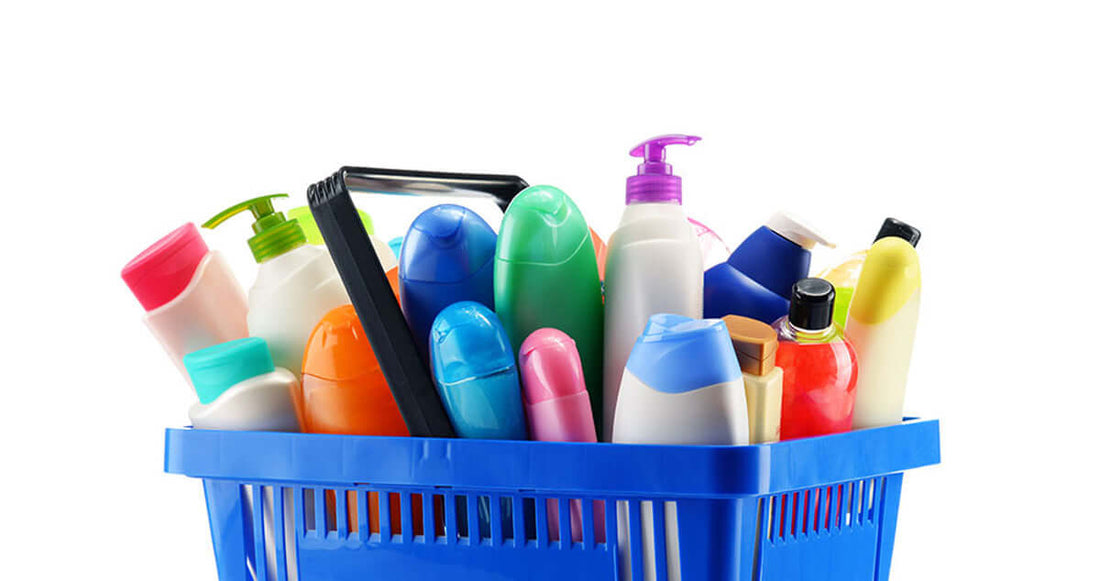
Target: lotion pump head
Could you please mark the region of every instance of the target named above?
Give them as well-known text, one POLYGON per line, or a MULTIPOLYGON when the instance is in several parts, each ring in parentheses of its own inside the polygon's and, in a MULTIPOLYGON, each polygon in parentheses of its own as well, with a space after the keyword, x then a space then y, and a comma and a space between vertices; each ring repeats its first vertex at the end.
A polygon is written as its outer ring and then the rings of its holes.
POLYGON ((631 150, 630 156, 643 158, 643 162, 638 165, 637 175, 627 177, 626 204, 672 202, 680 205, 682 197, 682 185, 680 176, 674 175, 672 166, 665 162, 665 148, 670 145, 678 144, 691 145, 699 141, 701 137, 678 134, 672 134, 653 138, 645 141, 631 150))

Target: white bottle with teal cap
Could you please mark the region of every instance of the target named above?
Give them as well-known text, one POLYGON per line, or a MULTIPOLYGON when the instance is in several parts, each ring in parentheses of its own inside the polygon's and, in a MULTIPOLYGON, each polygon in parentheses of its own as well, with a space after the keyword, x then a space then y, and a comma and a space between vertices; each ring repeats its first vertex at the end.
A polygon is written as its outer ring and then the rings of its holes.
POLYGON ((225 210, 202 225, 212 229, 238 213, 250 211, 256 219, 252 226, 255 235, 247 241, 259 268, 256 279, 249 292, 248 328, 252 336, 263 338, 270 349, 275 365, 287 369, 300 378, 305 346, 313 329, 329 311, 350 302, 344 286, 328 252, 324 247, 309 245, 304 231, 295 219, 288 219, 281 213, 274 210, 272 199, 289 195, 275 194, 247 200, 225 210))
POLYGON ((294 405, 294 394, 299 388, 298 379, 289 371, 275 366, 266 343, 262 338, 250 337, 220 344, 185 355, 183 360, 200 400, 190 408, 189 414, 193 427, 203 429, 277 431, 299 432, 299 424, 294 405))

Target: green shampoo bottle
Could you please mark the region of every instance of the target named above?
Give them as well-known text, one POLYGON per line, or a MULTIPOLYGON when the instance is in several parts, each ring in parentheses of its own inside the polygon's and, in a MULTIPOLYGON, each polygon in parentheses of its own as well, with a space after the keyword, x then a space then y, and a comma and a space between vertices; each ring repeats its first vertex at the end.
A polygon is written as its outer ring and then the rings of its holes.
POLYGON ((587 223, 575 203, 561 190, 552 186, 540 185, 526 188, 516 196, 506 210, 500 228, 494 266, 494 297, 496 312, 509 336, 515 353, 519 353, 520 344, 533 332, 542 328, 553 328, 568 334, 575 341, 582 363, 584 376, 599 431, 601 427, 598 421, 602 417, 603 329, 603 297, 594 247, 587 223))

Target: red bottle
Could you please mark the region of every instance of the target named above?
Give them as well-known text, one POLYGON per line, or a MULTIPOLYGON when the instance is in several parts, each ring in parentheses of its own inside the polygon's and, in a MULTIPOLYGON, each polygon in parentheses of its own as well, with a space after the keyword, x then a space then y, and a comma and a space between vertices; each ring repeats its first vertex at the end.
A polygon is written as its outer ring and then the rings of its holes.
POLYGON ((857 363, 854 349, 832 322, 835 293, 833 286, 823 279, 808 278, 798 281, 793 287, 789 315, 774 322, 779 342, 774 364, 783 369, 783 397, 780 432, 782 440, 822 435, 851 430, 854 406, 857 371, 857 363))

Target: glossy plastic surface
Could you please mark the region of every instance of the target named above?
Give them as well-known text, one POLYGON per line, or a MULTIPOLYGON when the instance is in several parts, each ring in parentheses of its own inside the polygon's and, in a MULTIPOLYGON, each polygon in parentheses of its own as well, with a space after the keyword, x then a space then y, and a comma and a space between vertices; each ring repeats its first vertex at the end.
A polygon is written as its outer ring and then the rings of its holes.
POLYGON ((526 337, 538 329, 547 327, 561 330, 574 339, 583 364, 586 384, 596 411, 602 406, 603 339, 603 300, 595 252, 588 226, 578 207, 563 191, 552 186, 533 186, 520 193, 506 211, 501 225, 494 270, 495 308, 516 352, 526 337))
POLYGON ((185 355, 183 361, 202 404, 211 403, 230 387, 247 379, 272 372, 276 369, 268 347, 263 339, 256 337, 249 337, 223 343, 202 349, 185 355))
POLYGON ((779 341, 775 365, 783 370, 783 402, 781 416, 781 438, 785 440, 843 432, 851 430, 858 373, 856 354, 851 344, 832 326, 818 333, 797 332, 784 317, 775 323, 779 341))
POLYGON ((449 306, 440 313, 432 327, 430 345, 432 368, 439 393, 458 436, 464 438, 527 439, 527 431, 521 398, 519 377, 509 340, 497 316, 482 304, 465 300, 449 306))
POLYGON ((401 307, 419 348, 426 356, 430 330, 438 314, 446 307, 459 301, 475 301, 493 309, 493 275, 497 236, 490 226, 475 212, 458 205, 444 204, 427 209, 414 219, 402 244, 399 268, 401 307))
POLYGON ((404 436, 409 435, 365 332, 352 306, 344 305, 331 311, 322 319, 309 338, 302 366, 302 386, 296 402, 302 421, 302 432, 317 433, 404 436))
MULTIPOLYGON (((219 577, 223 581, 310 579, 349 581, 373 579, 537 580, 588 579, 642 581, 642 567, 633 567, 634 578, 624 576, 618 534, 596 543, 593 523, 604 519, 607 531, 618 531, 616 504, 608 501, 604 513, 593 511, 594 500, 626 501, 628 515, 638 516, 647 503, 676 502, 677 523, 666 522, 663 511, 653 510, 653 542, 677 551, 683 580, 844 581, 854 579, 887 580, 893 544, 902 471, 939 462, 938 421, 911 420, 895 426, 765 445, 728 447, 622 445, 320 435, 169 429, 166 434, 165 471, 203 479, 219 577), (466 529, 455 526, 458 505, 475 506, 479 497, 496 500, 499 506, 534 498, 536 525, 517 539, 503 536, 502 511, 494 511, 487 529, 474 518, 466 529), (578 499, 583 508, 581 541, 552 541, 545 520, 547 499, 578 499), (391 498, 408 507, 415 493, 436 494, 443 506, 426 503, 422 518, 434 535, 415 535, 412 510, 392 518, 391 498), (350 532, 345 514, 369 515, 368 492, 381 493, 378 533, 350 532), (288 526, 289 534, 263 537, 266 514, 257 498, 274 497, 273 519, 288 526), (315 510, 325 490, 355 490, 359 501, 348 504, 344 495, 335 495, 339 511, 315 510)), ((641 519, 631 518, 626 533, 641 543, 641 519)), ((667 579, 665 551, 657 552, 658 579, 667 579)), ((525 511, 513 511, 513 522, 526 523, 525 511)))
POLYGON ((741 378, 741 370, 724 322, 717 319, 697 319, 671 314, 656 314, 651 317, 635 344, 626 367, 637 378, 654 389, 666 393, 683 393, 715 384, 736 381, 741 378))
POLYGON ((189 286, 200 263, 209 252, 208 248, 194 224, 187 223, 166 235, 143 251, 124 266, 121 274, 122 278, 146 311, 151 311, 171 301, 179 295, 189 286))
POLYGON ((771 324, 788 312, 790 290, 794 283, 807 276, 810 263, 810 252, 797 244, 784 238, 767 227, 763 225, 747 238, 730 256, 726 262, 708 269, 704 276, 704 317, 717 318, 730 314, 748 317, 771 324))

